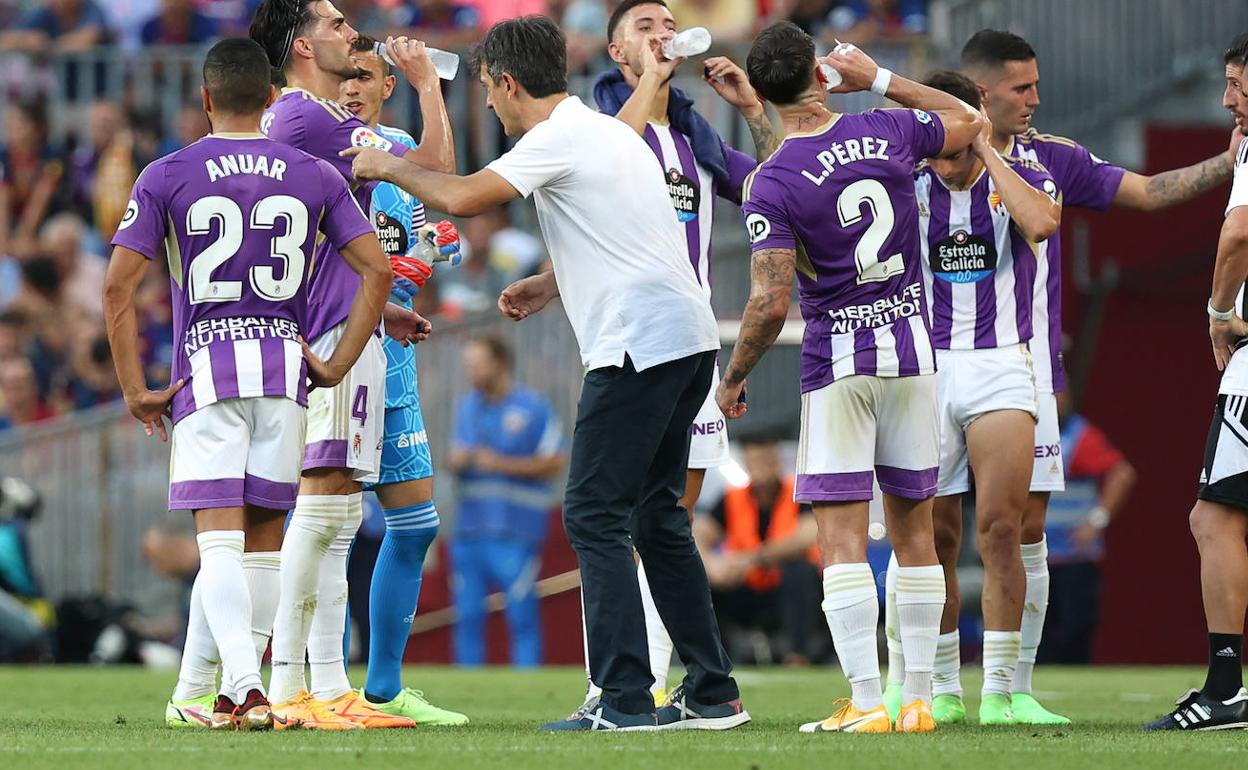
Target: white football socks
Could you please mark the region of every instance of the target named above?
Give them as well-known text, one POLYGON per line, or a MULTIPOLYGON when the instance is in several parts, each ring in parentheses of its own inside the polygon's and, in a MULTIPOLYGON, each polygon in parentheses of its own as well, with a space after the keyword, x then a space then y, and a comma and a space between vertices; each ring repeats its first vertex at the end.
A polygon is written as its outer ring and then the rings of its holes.
POLYGON ((348 496, 328 495, 299 495, 282 547, 279 578, 280 592, 273 628, 270 698, 273 703, 285 702, 307 689, 304 667, 307 644, 318 597, 317 592, 320 570, 324 557, 347 518, 348 496))
POLYGON ((264 691, 249 629, 251 625, 251 603, 242 567, 245 534, 241 531, 209 531, 197 535, 201 563, 198 578, 200 599, 205 617, 223 664, 222 693, 238 704, 251 689, 264 691))
POLYGON ((891 553, 886 574, 885 591, 885 632, 888 656, 887 686, 902 685, 906 677, 904 652, 902 644, 900 620, 898 616, 896 588, 897 572, 899 568, 895 553, 891 553))
POLYGON ((651 671, 655 681, 651 688, 652 693, 667 689, 667 682, 673 650, 673 643, 657 610, 646 575, 643 564, 639 562, 637 571, 643 605, 651 671))
POLYGON ((351 545, 360 526, 363 514, 362 493, 348 495, 347 518, 328 550, 321 564, 318 582, 318 602, 312 623, 308 646, 308 659, 311 671, 312 695, 319 700, 333 700, 351 691, 344 658, 344 642, 348 597, 347 566, 351 545))
POLYGON ((1042 538, 1038 543, 1022 544, 1021 551, 1026 580, 1024 609, 1022 619, 1020 652, 1012 683, 1012 692, 1027 693, 1032 692, 1032 677, 1038 648, 1041 641, 1049 597, 1050 578, 1047 560, 1047 540, 1042 538))
POLYGON ((940 565, 913 567, 898 567, 896 582, 896 608, 899 618, 901 643, 904 650, 904 679, 902 703, 907 705, 919 699, 930 704, 932 696, 932 677, 940 624, 945 602, 945 586, 943 570, 940 565))
POLYGON ((1021 634, 1017 631, 997 631, 985 630, 983 638, 983 672, 984 676, 982 692, 984 696, 991 694, 1010 695, 1021 642, 1021 634))
POLYGON ((867 563, 829 565, 823 572, 824 598, 822 605, 843 672, 851 684, 853 704, 860 711, 869 711, 882 705, 882 696, 876 638, 876 629, 879 618, 879 605, 872 570, 867 563))
POLYGON ((194 579, 190 597, 189 615, 177 684, 171 699, 177 701, 192 700, 217 693, 217 676, 219 657, 204 611, 201 595, 201 583, 203 576, 202 571, 194 579))
POLYGON ((244 553, 242 559, 243 570, 252 604, 252 614, 251 631, 257 661, 262 662, 271 636, 280 593, 280 551, 244 553))
POLYGON ((937 638, 937 645, 933 673, 932 689, 933 697, 941 695, 954 695, 961 697, 963 693, 960 678, 960 635, 957 629, 951 632, 942 634, 937 638))

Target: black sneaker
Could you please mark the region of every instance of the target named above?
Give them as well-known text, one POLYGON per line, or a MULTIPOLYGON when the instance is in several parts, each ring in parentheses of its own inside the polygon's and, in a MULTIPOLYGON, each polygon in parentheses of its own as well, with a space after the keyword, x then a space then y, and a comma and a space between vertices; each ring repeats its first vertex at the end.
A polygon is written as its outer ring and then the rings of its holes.
POLYGON ((635 714, 624 713, 602 702, 600 698, 596 696, 591 698, 566 719, 544 724, 538 729, 549 732, 564 731, 598 731, 602 730, 625 731, 653 731, 657 729, 657 719, 654 712, 635 714))
POLYGON ((1144 730, 1185 730, 1198 731, 1248 728, 1248 690, 1241 688, 1236 695, 1225 701, 1219 701, 1208 697, 1194 689, 1190 691, 1178 701, 1175 710, 1169 714, 1145 725, 1144 730))
POLYGON ((657 712, 658 729, 663 730, 696 729, 707 730, 724 730, 734 728, 748 723, 751 719, 750 715, 745 711, 739 698, 726 703, 711 705, 699 703, 688 697, 682 684, 672 691, 667 701, 657 712))

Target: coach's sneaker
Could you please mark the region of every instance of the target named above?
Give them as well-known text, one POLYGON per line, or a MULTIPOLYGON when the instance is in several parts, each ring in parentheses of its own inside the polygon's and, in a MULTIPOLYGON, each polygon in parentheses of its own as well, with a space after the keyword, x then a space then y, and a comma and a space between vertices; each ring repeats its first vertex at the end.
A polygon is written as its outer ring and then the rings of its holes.
POLYGON ((959 724, 965 723, 967 719, 967 712, 965 704, 961 696, 952 694, 943 694, 934 696, 932 704, 932 711, 934 720, 938 725, 959 724))
POLYGON ((208 728, 215 730, 236 730, 237 723, 236 716, 237 706, 231 699, 224 695, 218 695, 215 701, 208 728))
POLYGON ((683 683, 673 690, 666 702, 657 712, 658 728, 662 730, 690 729, 713 730, 726 730, 746 724, 751 720, 750 715, 744 709, 739 698, 725 703, 712 705, 698 703, 687 697, 683 683))
POLYGON ((653 731, 658 729, 656 713, 629 714, 622 712, 602 702, 599 696, 591 698, 566 719, 544 724, 538 729, 549 732, 610 730, 619 731, 653 731))
POLYGON ((314 699, 307 691, 302 691, 286 702, 273 704, 272 709, 275 718, 284 721, 287 726, 297 726, 303 729, 334 731, 364 729, 363 725, 351 719, 340 716, 329 709, 325 702, 314 699))
POLYGON ((905 733, 920 733, 935 732, 936 724, 932 714, 931 705, 921 700, 916 700, 900 709, 899 714, 895 721, 894 731, 905 733))
POLYGON ((1016 692, 1011 695, 1011 710, 1013 714, 1015 723, 1031 725, 1069 725, 1073 722, 1067 717, 1051 712, 1041 705, 1031 693, 1016 692))
MULTIPOLYGON (((438 707, 428 702, 423 695, 422 691, 404 687, 394 699, 382 703, 368 702, 372 707, 387 714, 404 717, 421 726, 460 726, 468 723, 469 719, 466 715, 438 707)), ((362 689, 359 697, 366 697, 362 689)))
POLYGON ((413 728, 417 725, 410 717, 385 712, 367 701, 362 694, 352 690, 335 699, 323 702, 326 708, 339 716, 353 720, 367 729, 413 728))
POLYGON ((241 731, 265 731, 274 729, 274 717, 269 700, 257 689, 252 689, 247 694, 243 702, 237 706, 234 713, 236 728, 241 731))
POLYGON ((903 686, 900 682, 888 684, 883 693, 883 701, 885 708, 889 714, 891 719, 897 720, 902 709, 903 686))
POLYGON ((209 727, 216 700, 213 695, 207 695, 200 698, 181 701, 170 699, 167 704, 165 714, 165 723, 172 728, 200 728, 209 727))
POLYGON ((857 709, 849 698, 841 698, 834 702, 834 707, 841 705, 831 716, 822 721, 803 724, 799 729, 802 733, 832 732, 855 733, 888 733, 892 731, 892 723, 883 705, 864 712, 857 709))
POLYGON ((1221 701, 1208 697, 1196 690, 1191 690, 1177 702, 1177 707, 1169 714, 1145 725, 1144 730, 1179 730, 1202 731, 1248 728, 1248 690, 1242 688, 1229 700, 1221 701))
POLYGON ((979 724, 989 726, 1000 726, 1017 724, 1011 708, 1011 700, 1009 696, 994 693, 983 695, 979 709, 979 724))

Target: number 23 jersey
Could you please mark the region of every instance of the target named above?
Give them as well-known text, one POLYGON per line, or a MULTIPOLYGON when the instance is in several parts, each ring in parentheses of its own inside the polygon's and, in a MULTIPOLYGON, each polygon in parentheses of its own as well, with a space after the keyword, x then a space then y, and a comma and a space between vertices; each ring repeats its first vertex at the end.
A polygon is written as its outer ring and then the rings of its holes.
POLYGON ((893 377, 934 373, 935 363, 925 319, 926 313, 922 287, 918 219, 913 173, 917 161, 941 152, 945 131, 937 117, 919 110, 889 109, 859 114, 841 114, 814 132, 789 134, 777 151, 746 181, 743 211, 753 253, 773 249, 796 250, 801 312, 806 323, 801 356, 801 390, 806 393, 853 374, 893 377))
POLYGON ((221 399, 283 395, 306 405, 306 368, 298 339, 308 321, 307 275, 321 233, 337 250, 373 229, 339 173, 325 162, 259 134, 211 135, 146 167, 134 185, 128 207, 112 243, 156 260, 164 252, 169 263, 175 344, 171 379, 186 381, 172 403, 174 421, 221 399))

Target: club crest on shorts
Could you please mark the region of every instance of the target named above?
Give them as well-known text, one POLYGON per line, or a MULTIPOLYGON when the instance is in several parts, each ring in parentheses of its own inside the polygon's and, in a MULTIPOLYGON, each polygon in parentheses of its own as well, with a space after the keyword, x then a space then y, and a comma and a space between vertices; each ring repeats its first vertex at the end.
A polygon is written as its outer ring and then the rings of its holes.
POLYGON ((352 450, 355 457, 359 457, 362 450, 362 438, 361 434, 357 432, 354 436, 352 443, 352 450))

